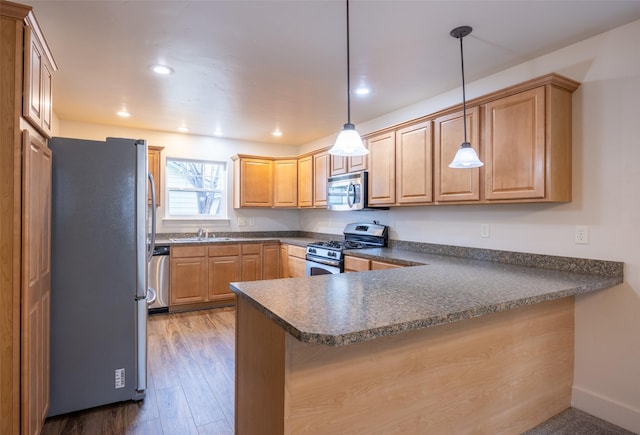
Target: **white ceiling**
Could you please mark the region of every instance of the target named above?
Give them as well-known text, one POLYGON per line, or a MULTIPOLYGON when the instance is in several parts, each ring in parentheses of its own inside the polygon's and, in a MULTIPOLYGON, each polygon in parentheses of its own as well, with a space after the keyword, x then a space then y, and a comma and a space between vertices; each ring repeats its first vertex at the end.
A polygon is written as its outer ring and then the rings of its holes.
MULTIPOLYGON (((332 0, 132 1, 27 1, 21 3, 32 5, 59 67, 54 84, 54 108, 61 119, 176 132, 178 126, 186 126, 192 134, 212 136, 218 127, 226 137, 259 142, 298 145, 338 132, 346 121, 346 45, 345 2, 332 0), (154 76, 148 67, 159 62, 172 66, 176 73, 167 77, 154 76), (117 118, 116 111, 127 108, 133 116, 127 119, 117 118), (270 134, 277 127, 284 133, 279 139, 270 134)), ((465 73, 469 82, 640 18, 640 0, 621 1, 611 0, 592 1, 570 0, 434 1, 354 0, 350 1, 351 30, 351 88, 363 83, 373 90, 367 97, 352 96, 352 121, 357 124, 460 86, 459 42, 448 33, 460 24, 473 26, 473 33, 464 39, 465 73)))

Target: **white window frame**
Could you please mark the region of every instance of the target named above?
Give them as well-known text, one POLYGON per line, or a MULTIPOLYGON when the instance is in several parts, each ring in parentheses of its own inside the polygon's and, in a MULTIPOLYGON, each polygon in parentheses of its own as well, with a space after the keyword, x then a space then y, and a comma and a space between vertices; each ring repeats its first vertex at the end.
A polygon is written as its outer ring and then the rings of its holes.
POLYGON ((228 220, 228 202, 227 181, 228 175, 227 170, 228 166, 226 162, 213 160, 172 157, 167 156, 165 164, 165 204, 165 220, 200 220, 213 221, 228 220), (219 183, 220 188, 216 189, 196 188, 184 188, 170 187, 170 171, 171 173, 170 165, 175 162, 180 162, 200 164, 210 164, 222 166, 219 183), (216 194, 220 194, 220 213, 216 215, 186 214, 170 214, 171 206, 170 204, 172 191, 192 192, 199 191, 212 192, 216 194))

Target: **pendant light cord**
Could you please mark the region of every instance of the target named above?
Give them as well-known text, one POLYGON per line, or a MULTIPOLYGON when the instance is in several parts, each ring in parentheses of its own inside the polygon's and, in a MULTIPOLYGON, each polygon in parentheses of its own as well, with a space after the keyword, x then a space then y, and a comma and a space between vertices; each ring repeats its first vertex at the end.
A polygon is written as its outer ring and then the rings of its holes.
POLYGON ((348 124, 351 124, 350 113, 350 38, 349 15, 349 0, 346 0, 346 25, 347 47, 347 120, 348 124))
POLYGON ((465 82, 464 66, 463 45, 463 37, 461 34, 459 38, 460 42, 461 63, 462 79, 462 83, 463 105, 463 116, 464 138, 464 144, 468 143, 467 138, 467 128, 466 109, 466 105, 465 82))

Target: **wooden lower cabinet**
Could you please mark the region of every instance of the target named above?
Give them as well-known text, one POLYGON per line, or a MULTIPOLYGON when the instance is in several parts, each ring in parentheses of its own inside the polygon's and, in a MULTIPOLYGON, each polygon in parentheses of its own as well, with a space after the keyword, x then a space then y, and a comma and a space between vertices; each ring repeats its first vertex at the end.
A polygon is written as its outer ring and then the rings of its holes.
POLYGON ((404 267, 401 265, 375 260, 371 260, 348 255, 344 257, 344 272, 354 272, 374 270, 379 270, 404 267))
POLYGON ((288 245, 287 250, 287 277, 293 278, 294 277, 302 277, 306 276, 306 248, 304 247, 293 245, 288 245))
POLYGON ((229 288, 229 282, 241 281, 241 270, 240 249, 240 245, 222 245, 218 246, 208 246, 208 301, 221 301, 233 299, 234 295, 229 288))
POLYGON ((404 267, 403 266, 396 264, 378 261, 372 260, 371 263, 371 270, 380 270, 398 268, 404 267))
POLYGON ((205 246, 191 246, 187 247, 174 247, 171 249, 170 272, 170 305, 189 304, 198 303, 207 301, 208 290, 207 285, 208 279, 207 274, 208 266, 205 246))
POLYGON ((280 251, 281 248, 279 243, 274 243, 270 244, 264 244, 262 247, 262 280, 271 279, 275 279, 280 277, 280 258, 281 260, 280 251))
POLYGON ((262 244, 241 244, 242 251, 241 262, 241 281, 254 281, 262 279, 262 244))
POLYGON ((370 270, 371 266, 371 260, 350 256, 344 256, 344 272, 353 272, 366 271, 370 270))
POLYGON ((245 281, 278 278, 280 273, 280 243, 266 243, 224 244, 217 243, 187 246, 175 246, 171 247, 170 274, 171 287, 170 292, 170 311, 210 307, 235 302, 235 295, 229 288, 229 282, 245 281))

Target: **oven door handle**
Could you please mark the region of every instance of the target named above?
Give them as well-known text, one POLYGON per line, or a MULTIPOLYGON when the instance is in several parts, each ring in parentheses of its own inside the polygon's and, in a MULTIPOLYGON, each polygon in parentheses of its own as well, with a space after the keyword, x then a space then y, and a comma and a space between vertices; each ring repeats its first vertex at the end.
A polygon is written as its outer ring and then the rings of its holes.
POLYGON ((356 189, 354 183, 350 183, 348 187, 347 196, 348 207, 353 208, 355 201, 356 193, 356 189))
POLYGON ((326 265, 336 267, 340 267, 340 261, 336 260, 329 259, 322 257, 315 256, 311 254, 307 254, 305 259, 308 261, 323 265, 326 265))

